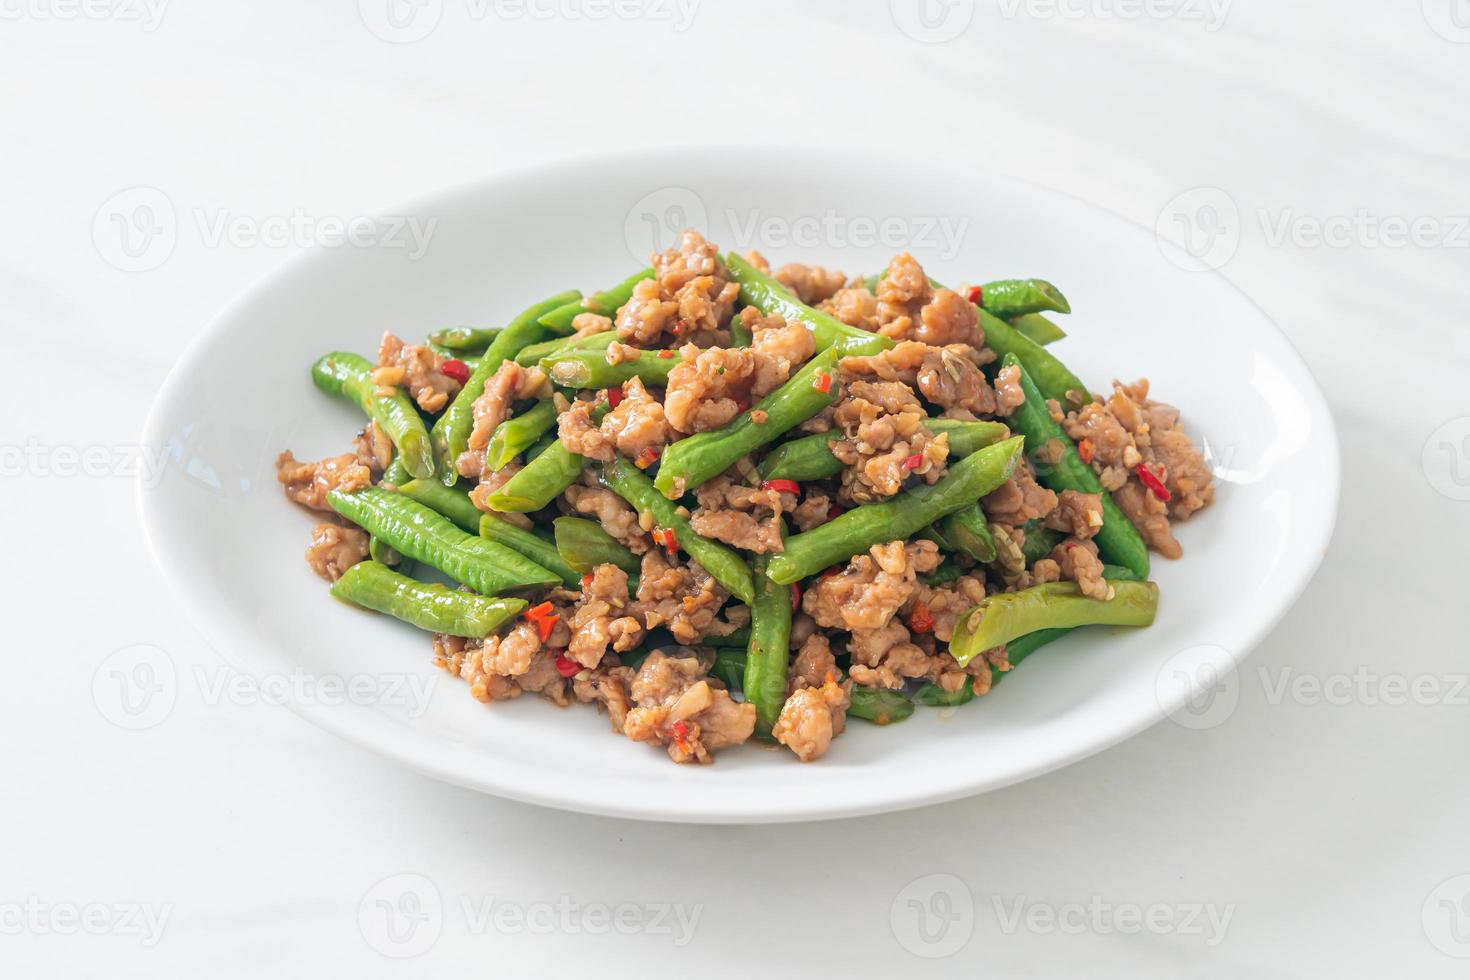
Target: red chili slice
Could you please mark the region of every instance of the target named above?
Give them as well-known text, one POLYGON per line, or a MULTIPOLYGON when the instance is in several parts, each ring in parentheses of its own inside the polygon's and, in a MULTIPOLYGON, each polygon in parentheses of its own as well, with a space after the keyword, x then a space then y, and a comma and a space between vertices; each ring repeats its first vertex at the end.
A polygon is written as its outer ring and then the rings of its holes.
POLYGON ((1170 502, 1172 495, 1158 475, 1149 470, 1143 462, 1134 467, 1134 472, 1140 480, 1151 492, 1156 498, 1164 502, 1170 502))
POLYGON ((814 388, 820 392, 825 393, 830 392, 832 381, 831 375, 826 372, 820 372, 814 380, 814 388))
POLYGON ((675 352, 671 350, 660 350, 657 356, 662 359, 668 359, 675 356, 675 352))
POLYGON ((583 669, 581 665, 575 661, 563 655, 558 655, 555 659, 555 665, 558 672, 563 678, 569 678, 574 676, 583 669))
POLYGON ((620 388, 609 388, 605 392, 609 407, 615 409, 621 402, 623 395, 620 388))
POLYGON ((658 449, 652 447, 648 447, 642 451, 635 460, 635 465, 641 469, 645 469, 660 458, 660 453, 658 449))
POLYGON ((983 288, 980 286, 972 286, 968 291, 967 297, 970 302, 978 306, 982 304, 983 296, 983 288))
POLYGON ((800 494, 800 487, 795 481, 787 479, 778 479, 776 480, 769 480, 762 483, 760 489, 764 491, 774 490, 778 492, 782 492, 796 494, 800 494))
POLYGON ((442 374, 462 384, 468 381, 471 371, 466 363, 457 359, 447 359, 441 365, 440 370, 442 374))
POLYGON ((802 591, 798 583, 791 583, 790 587, 791 599, 791 604, 793 611, 799 609, 802 596, 802 591))
POLYGON ((932 632, 935 624, 932 615, 924 603, 918 602, 914 606, 910 614, 908 622, 910 629, 915 633, 923 634, 932 632))
POLYGON ((1093 461, 1095 457, 1095 448, 1093 442, 1087 438, 1083 438, 1077 445, 1078 453, 1083 462, 1090 465, 1093 461))
POLYGON ((902 465, 905 470, 912 470, 917 468, 923 463, 924 457, 922 454, 913 454, 905 459, 902 465))

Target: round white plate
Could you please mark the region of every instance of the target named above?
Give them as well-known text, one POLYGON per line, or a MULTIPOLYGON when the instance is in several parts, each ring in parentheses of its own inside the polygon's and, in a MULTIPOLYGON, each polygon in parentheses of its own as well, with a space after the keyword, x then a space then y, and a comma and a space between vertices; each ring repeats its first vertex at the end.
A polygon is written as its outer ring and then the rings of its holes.
POLYGON ((656 820, 713 822, 802 820, 895 810, 990 790, 1070 763, 1123 740, 1171 713, 1183 724, 1207 724, 1231 695, 1226 674, 1289 608, 1319 564, 1335 521, 1339 477, 1336 435, 1322 396, 1296 352, 1262 312, 1216 273, 1185 271, 1188 257, 1156 242, 1152 233, 1069 197, 963 166, 833 151, 729 148, 648 152, 565 162, 474 184, 410 205, 377 225, 374 244, 315 249, 250 290, 207 327, 169 375, 148 423, 145 441, 170 453, 161 481, 140 489, 141 513, 157 557, 198 629, 235 666, 295 691, 294 708, 328 730, 445 780, 520 800, 587 812, 656 820), (313 389, 307 368, 320 353, 339 348, 371 354, 387 328, 414 340, 446 324, 498 324, 533 301, 572 285, 591 291, 620 280, 690 224, 725 248, 759 248, 774 262, 805 260, 866 274, 906 247, 939 279, 953 283, 1035 275, 1057 282, 1074 305, 1057 352, 1096 389, 1147 375, 1158 398, 1181 406, 1188 431, 1208 445, 1221 479, 1215 506, 1179 528, 1185 559, 1154 561, 1162 598, 1158 622, 1144 631, 1081 631, 1035 655, 990 694, 959 710, 924 710, 888 729, 854 721, 822 761, 801 766, 788 751, 749 746, 720 753, 714 766, 674 766, 662 751, 611 735, 604 717, 583 705, 561 711, 531 696, 486 708, 432 664, 429 635, 333 601, 302 559, 313 519, 283 498, 272 463, 284 447, 306 460, 347 451, 360 414, 313 389))

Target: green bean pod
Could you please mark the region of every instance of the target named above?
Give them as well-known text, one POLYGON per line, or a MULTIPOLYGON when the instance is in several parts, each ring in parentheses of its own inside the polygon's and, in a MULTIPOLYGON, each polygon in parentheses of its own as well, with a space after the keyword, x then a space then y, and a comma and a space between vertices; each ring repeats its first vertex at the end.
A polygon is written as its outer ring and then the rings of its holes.
POLYGON ((841 387, 836 376, 837 349, 829 348, 812 359, 783 384, 722 428, 695 434, 672 444, 664 452, 655 484, 665 496, 676 498, 718 475, 743 456, 766 444, 815 415, 838 399, 841 387), (755 412, 764 413, 765 422, 756 422, 752 416, 755 412))
POLYGON ((714 660, 709 672, 723 682, 728 690, 735 691, 741 689, 746 665, 746 650, 729 647, 717 647, 713 649, 714 660))
POLYGON ((956 625, 950 644, 950 654, 962 665, 966 665, 978 655, 1038 630, 1096 625, 1145 627, 1152 623, 1157 610, 1158 588, 1153 582, 1109 582, 1114 592, 1113 598, 1103 601, 1085 597, 1075 582, 1049 583, 1014 592, 988 596, 962 614, 956 625))
POLYGON ((500 328, 487 328, 457 327, 439 330, 429 336, 429 342, 454 351, 464 353, 483 352, 501 332, 500 328))
MULTIPOLYGON (((1055 491, 1074 490, 1090 494, 1101 494, 1103 525, 1096 534, 1095 541, 1103 559, 1130 568, 1141 580, 1148 577, 1150 565, 1147 547, 1138 531, 1118 506, 1109 493, 1104 492, 1096 472, 1081 459, 1073 442, 1051 417, 1043 396, 1023 365, 1020 374, 1026 401, 1014 411, 1009 420, 1012 426, 1026 437, 1031 462, 1041 483, 1055 491)), ((1006 367, 1018 364, 1017 357, 1007 354, 1003 363, 1006 367)))
POLYGON ((968 554, 982 564, 994 561, 997 554, 996 543, 988 526, 985 513, 978 501, 946 517, 940 522, 943 533, 951 545, 951 550, 968 554))
POLYGON ((396 454, 393 460, 384 471, 378 484, 396 487, 410 481, 412 477, 404 464, 402 454, 396 454))
POLYGON ((681 547, 729 592, 748 605, 754 601, 754 585, 750 569, 737 552, 720 543, 702 537, 694 532, 688 520, 677 512, 676 505, 657 490, 653 482, 629 461, 620 457, 601 465, 601 480, 604 486, 618 494, 639 513, 651 512, 657 527, 674 532, 676 544, 681 547))
POLYGON ((631 575, 638 574, 641 566, 640 559, 629 549, 610 535, 596 522, 576 517, 558 517, 553 522, 555 548, 564 564, 580 573, 587 573, 600 564, 613 564, 631 575))
POLYGON ((752 569, 755 591, 754 600, 751 604, 751 632, 743 675, 742 687, 747 701, 754 704, 756 711, 756 734, 767 740, 785 704, 792 618, 792 593, 789 587, 773 583, 766 574, 769 555, 755 555, 752 569))
POLYGON ((479 530, 481 537, 504 546, 560 576, 563 584, 570 588, 578 588, 582 574, 570 567, 561 557, 555 544, 535 533, 512 524, 498 515, 485 513, 481 515, 479 530))
MULTIPOLYGON (((547 505, 579 479, 586 464, 584 457, 571 451, 559 439, 528 460, 527 464, 488 497, 487 504, 497 512, 527 512, 539 510, 547 505)), ((591 412, 591 421, 595 424, 599 423, 608 410, 605 403, 601 403, 591 412)))
POLYGON ((312 367, 312 379, 316 386, 326 393, 353 401, 382 428, 397 449, 408 471, 415 477, 428 478, 434 476, 435 468, 429 435, 413 401, 399 388, 395 387, 390 394, 381 394, 371 376, 376 367, 362 356, 345 352, 332 352, 318 359, 312 367))
POLYGON ((951 692, 933 683, 926 683, 916 690, 912 697, 914 703, 928 707, 957 707, 968 703, 975 698, 971 678, 967 676, 958 690, 951 692))
POLYGON ((1066 535, 1059 531, 1046 527, 1038 520, 1032 520, 1021 526, 1024 537, 1021 549, 1028 567, 1037 561, 1047 557, 1053 549, 1065 539, 1066 535))
POLYGON ((396 487, 396 492, 410 498, 440 514, 468 533, 478 533, 482 512, 473 503, 466 492, 458 487, 447 487, 436 480, 412 480, 396 487))
POLYGON ((395 572, 380 562, 369 560, 352 565, 331 588, 331 595, 357 605, 380 612, 429 631, 470 638, 483 638, 524 610, 528 604, 522 599, 490 597, 450 589, 441 584, 425 584, 395 572))
POLYGON ((483 393, 485 384, 505 362, 542 335, 543 329, 537 322, 537 317, 581 295, 573 290, 558 294, 528 308, 514 318, 494 339, 460 391, 438 419, 431 432, 434 452, 442 465, 441 477, 448 486, 457 482, 456 460, 468 447, 468 441, 473 425, 473 404, 483 393))
POLYGON ((991 282, 981 286, 981 307, 990 314, 1006 319, 1032 314, 1051 312, 1070 313, 1070 306, 1064 295, 1052 283, 1039 279, 1010 279, 991 282))
POLYGON ((1010 318, 1008 322, 1023 336, 1038 345, 1044 346, 1066 338, 1066 332, 1054 322, 1039 312, 1010 318))
POLYGON ((577 302, 567 302, 542 315, 538 321, 541 326, 556 333, 565 334, 573 330, 573 321, 578 315, 588 312, 611 317, 630 299, 637 284, 641 280, 653 278, 655 273, 653 267, 646 267, 616 285, 577 302))
POLYGON ((742 322, 740 316, 736 315, 731 321, 729 325, 730 341, 728 347, 733 348, 749 348, 753 342, 753 337, 750 331, 742 322))
MULTIPOLYGON (((1007 643, 1007 659, 1011 667, 1008 671, 992 671, 992 686, 1012 672, 1018 664, 1041 647, 1051 643, 1074 631, 1077 627, 1043 629, 1028 633, 1007 643)), ((1111 582, 1128 581, 1137 581, 1131 570, 1118 566, 1105 564, 1103 568, 1104 577, 1111 582)))
POLYGON ((516 362, 523 366, 533 366, 545 358, 558 354, 576 350, 604 350, 618 339, 615 331, 605 331, 594 335, 557 337, 524 347, 515 357, 516 362))
POLYGON ((733 280, 740 284, 740 299, 744 304, 755 307, 767 316, 780 315, 788 322, 801 322, 811 331, 818 352, 836 346, 848 355, 874 354, 894 346, 894 341, 887 337, 851 326, 832 316, 801 303, 788 289, 772 276, 762 272, 733 251, 726 254, 725 263, 733 280))
POLYGON ((478 355, 456 351, 451 348, 429 341, 427 345, 432 351, 447 360, 458 360, 463 363, 472 371, 479 366, 481 359, 478 355))
POLYGON ((561 577, 508 548, 467 533, 442 515, 406 496, 377 488, 366 488, 350 494, 335 490, 328 494, 329 505, 339 514, 381 539, 401 554, 436 568, 483 595, 494 595, 503 591, 558 584, 561 577))
MULTIPOLYGON (((837 475, 844 466, 831 452, 830 444, 844 437, 841 431, 834 430, 788 441, 778 446, 765 456, 758 468, 764 479, 790 479, 799 482, 813 481, 837 475)), ((966 421, 932 418, 925 421, 926 427, 935 434, 948 433, 949 459, 962 458, 1008 437, 1011 431, 1004 423, 989 421, 966 421)))
POLYGON ((1087 385, 1045 348, 1030 339, 1009 324, 981 309, 980 324, 985 334, 985 345, 1004 357, 1013 355, 1034 382, 1045 398, 1057 400, 1064 409, 1078 409, 1091 398, 1087 385))
POLYGON ((671 370, 682 362, 677 354, 671 351, 641 351, 614 364, 609 363, 606 350, 566 350, 544 358, 538 364, 555 384, 567 388, 615 388, 634 377, 639 377, 647 386, 666 387, 671 370))
POLYGON ((369 556, 372 560, 397 569, 412 563, 380 539, 374 536, 369 536, 369 556))
POLYGON ((1009 479, 1020 459, 1024 440, 1016 437, 979 451, 951 466, 946 475, 933 485, 923 485, 904 491, 889 501, 868 504, 849 510, 825 524, 787 539, 784 551, 771 557, 768 573, 773 580, 786 586, 863 552, 878 543, 909 538, 928 525, 972 503, 1009 479))
POLYGON ((555 404, 550 400, 539 402, 529 410, 517 416, 503 420, 493 433, 486 450, 486 469, 491 471, 500 469, 533 444, 545 433, 557 425, 557 412, 555 404))
POLYGON ((855 686, 851 693, 851 702, 847 711, 848 717, 855 717, 881 726, 903 721, 914 713, 914 704, 900 692, 877 688, 855 686))

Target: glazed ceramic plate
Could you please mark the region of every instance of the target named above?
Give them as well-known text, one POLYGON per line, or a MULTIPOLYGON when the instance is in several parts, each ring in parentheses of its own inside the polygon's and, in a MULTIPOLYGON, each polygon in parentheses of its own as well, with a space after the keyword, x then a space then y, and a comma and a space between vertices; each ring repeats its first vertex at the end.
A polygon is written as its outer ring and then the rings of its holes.
POLYGON ((1336 512, 1339 456, 1331 416, 1308 370, 1279 330, 1241 292, 1139 227, 1064 195, 965 166, 822 151, 726 148, 626 155, 571 161, 487 180, 401 208, 353 243, 309 252, 248 292, 202 331, 165 383, 147 426, 146 443, 167 449, 171 463, 159 484, 140 489, 142 514, 156 555, 192 620, 221 655, 250 674, 301 678, 294 708, 325 729, 439 778, 507 797, 584 812, 657 820, 721 822, 802 820, 896 810, 987 791, 1078 761, 1173 714, 1186 724, 1209 707, 1208 689, 1258 642, 1298 596, 1324 554, 1336 512), (857 274, 881 269, 894 253, 908 248, 937 279, 959 283, 1015 276, 1044 276, 1064 289, 1074 308, 1056 352, 1095 389, 1146 375, 1157 397, 1180 405, 1190 433, 1205 445, 1220 475, 1216 505, 1179 528, 1185 559, 1154 562, 1162 597, 1157 623, 1144 631, 1083 630, 1035 655, 990 694, 959 710, 924 710, 887 729, 855 721, 822 761, 802 766, 787 750, 753 746, 722 752, 713 766, 674 766, 662 751, 609 734, 607 719, 587 706, 561 710, 531 697, 487 707, 432 664, 429 635, 335 602, 301 558, 314 520, 282 497, 272 462, 284 447, 306 460, 346 451, 362 420, 354 408, 317 392, 307 368, 321 353, 340 348, 372 354, 385 329, 415 340, 444 325, 501 323, 528 304, 572 285, 590 291, 621 280, 690 224, 726 248, 759 248, 774 262, 810 260, 857 274))

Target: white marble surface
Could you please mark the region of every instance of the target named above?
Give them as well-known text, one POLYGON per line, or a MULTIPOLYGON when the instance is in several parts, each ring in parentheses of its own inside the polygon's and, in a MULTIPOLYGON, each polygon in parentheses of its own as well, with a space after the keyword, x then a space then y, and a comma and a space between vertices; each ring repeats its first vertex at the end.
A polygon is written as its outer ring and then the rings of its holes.
MULTIPOLYGON (((575 975, 652 973, 1163 977, 1465 976, 1470 950, 1470 856, 1464 752, 1470 728, 1463 549, 1470 544, 1470 199, 1470 6, 1461 0, 1239 0, 1223 6, 1118 0, 936 0, 922 21, 914 3, 621 2, 644 18, 590 17, 588 6, 427 0, 438 27, 417 43, 391 44, 370 31, 354 2, 0 0, 0 327, 7 381, 0 389, 9 675, 0 692, 5 800, 0 826, 0 975, 22 977, 575 975), (1056 186, 1147 225, 1193 215, 1229 275, 1274 317, 1315 369, 1339 420, 1345 464, 1340 528, 1314 585, 1232 684, 1239 701, 1222 723, 1196 731, 1166 723, 1092 760, 989 796, 901 815, 794 827, 676 827, 587 818, 488 799, 396 768, 253 696, 218 696, 223 663, 182 620, 138 532, 128 452, 175 352, 228 300, 295 250, 247 240, 211 241, 210 220, 365 215, 454 182, 595 148, 743 140, 899 143, 1056 186), (115 726, 93 692, 94 676, 114 652, 139 643, 166 651, 182 678, 174 709, 141 732, 115 726), (114 195, 139 185, 161 190, 180 217, 173 253, 143 252, 144 272, 122 272, 114 195), (377 901, 428 881, 444 911, 394 933, 377 901), (600 913, 619 914, 626 933, 593 934, 600 913), (1345 236, 1315 242, 1314 221, 1345 236)), ((360 5, 383 33, 384 0, 360 5)))

